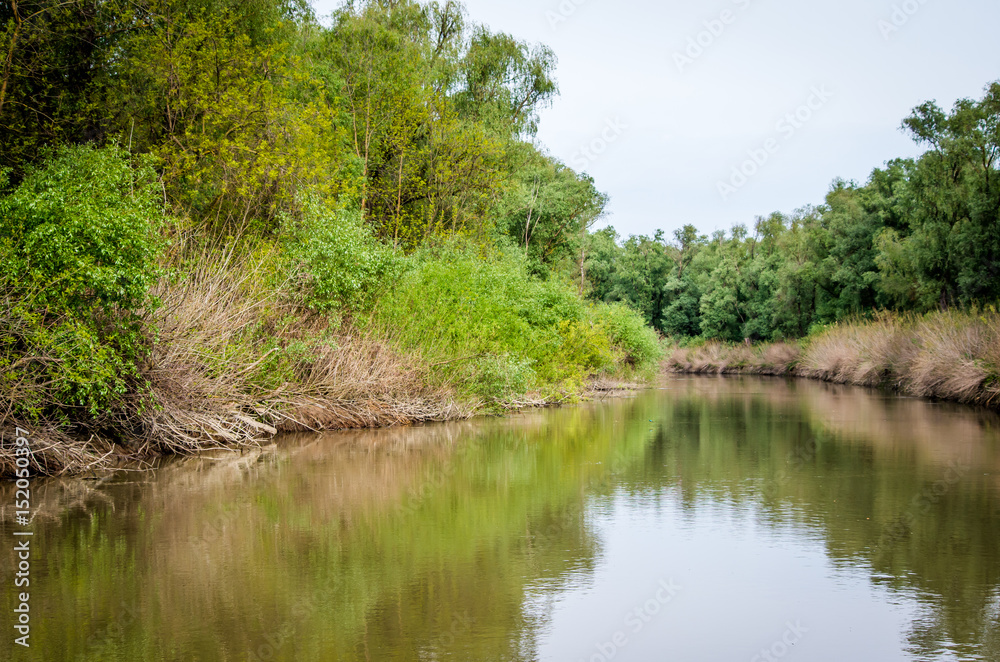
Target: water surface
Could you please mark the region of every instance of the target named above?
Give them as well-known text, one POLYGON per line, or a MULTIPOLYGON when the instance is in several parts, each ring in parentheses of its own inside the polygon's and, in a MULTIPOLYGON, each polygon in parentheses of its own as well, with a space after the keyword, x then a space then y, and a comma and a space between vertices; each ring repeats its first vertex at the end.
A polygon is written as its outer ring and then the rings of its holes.
MULTIPOLYGON (((776 380, 696 378, 676 380, 637 396, 508 417, 394 430, 287 437, 259 452, 175 460, 150 473, 122 473, 106 479, 36 482, 31 604, 31 649, 15 648, 10 628, 0 641, 0 660, 545 660, 575 662, 698 660, 1000 660, 1000 420, 987 412, 817 383, 776 380)), ((0 553, 0 621, 9 625, 14 604, 13 552, 0 553)), ((0 538, 11 542, 12 485, 2 485, 0 538)))

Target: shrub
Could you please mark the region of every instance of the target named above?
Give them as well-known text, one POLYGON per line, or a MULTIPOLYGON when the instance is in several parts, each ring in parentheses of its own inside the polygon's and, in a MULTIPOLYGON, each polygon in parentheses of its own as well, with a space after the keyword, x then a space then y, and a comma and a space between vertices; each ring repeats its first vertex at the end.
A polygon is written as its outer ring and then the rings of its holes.
POLYGON ((0 383, 8 409, 20 415, 68 421, 68 410, 82 410, 94 418, 120 407, 123 395, 138 383, 139 365, 148 352, 148 340, 141 326, 141 313, 156 306, 148 291, 158 273, 155 262, 159 246, 157 229, 162 219, 152 170, 145 164, 133 169, 120 148, 67 147, 51 154, 43 166, 28 170, 19 187, 0 198, 0 312, 5 327, 0 337, 0 383))
POLYGON ((4 236, 4 260, 1 268, 6 280, 31 296, 33 304, 86 317, 99 310, 105 313, 135 311, 149 304, 148 290, 157 277, 155 260, 159 247, 157 230, 163 217, 157 196, 155 174, 147 164, 134 169, 126 159, 126 154, 116 147, 97 149, 87 146, 60 148, 40 167, 29 171, 17 189, 0 201, 0 236, 4 236))
POLYGON ((408 260, 409 267, 377 310, 376 322, 392 330, 405 346, 421 351, 430 364, 439 364, 442 378, 484 398, 500 401, 511 399, 515 393, 535 390, 546 396, 579 393, 587 376, 615 370, 621 357, 630 356, 645 367, 656 354, 655 332, 642 333, 642 318, 623 306, 608 309, 597 318, 572 288, 553 279, 543 280, 531 275, 526 260, 518 250, 495 250, 485 254, 475 247, 459 243, 451 244, 421 251, 408 260))
POLYGON ((471 392, 489 401, 498 402, 508 402, 526 392, 535 378, 535 374, 530 365, 530 361, 509 355, 487 356, 477 359, 471 372, 471 392))
POLYGON ((346 209, 330 209, 317 199, 309 199, 304 202, 301 220, 292 226, 287 237, 286 247, 294 268, 304 275, 299 290, 304 305, 319 312, 341 311, 360 312, 370 310, 386 283, 398 275, 401 265, 398 253, 374 237, 363 221, 359 211, 346 209))
POLYGON ((626 364, 642 372, 648 372, 655 370, 664 355, 664 350, 656 331, 647 325, 636 311, 620 303, 594 305, 591 313, 597 323, 606 333, 613 345, 623 353, 626 364))
POLYGON ((11 306, 8 298, 0 305, 3 330, 0 334, 0 390, 9 401, 5 407, 31 419, 54 418, 67 422, 66 410, 79 409, 93 417, 99 416, 106 411, 109 405, 127 392, 129 384, 128 376, 135 376, 135 366, 116 347, 105 341, 88 325, 72 318, 48 319, 20 305, 11 306))

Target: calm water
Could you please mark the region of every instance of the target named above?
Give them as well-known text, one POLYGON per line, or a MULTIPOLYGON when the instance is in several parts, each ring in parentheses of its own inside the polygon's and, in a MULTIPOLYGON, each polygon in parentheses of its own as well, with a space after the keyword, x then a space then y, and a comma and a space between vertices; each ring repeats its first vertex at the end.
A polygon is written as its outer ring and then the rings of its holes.
POLYGON ((1000 660, 1000 419, 975 410, 808 382, 700 378, 674 381, 639 396, 500 419, 377 432, 299 436, 253 454, 172 461, 153 473, 121 474, 107 480, 37 482, 31 586, 32 648, 14 647, 10 624, 14 603, 10 484, 0 487, 3 514, 0 660, 416 660, 691 661, 1000 660))

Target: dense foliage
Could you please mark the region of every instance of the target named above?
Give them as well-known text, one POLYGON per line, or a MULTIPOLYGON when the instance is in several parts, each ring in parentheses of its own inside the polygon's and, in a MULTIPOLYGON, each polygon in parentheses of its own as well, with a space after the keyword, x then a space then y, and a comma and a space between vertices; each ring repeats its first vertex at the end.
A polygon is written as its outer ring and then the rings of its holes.
POLYGON ((466 247, 452 245, 425 249, 413 257, 411 268, 382 302, 378 317, 391 327, 401 330, 401 339, 407 346, 423 349, 435 365, 443 367, 446 378, 471 382, 480 396, 503 401, 530 389, 565 395, 579 391, 588 375, 610 371, 623 362, 645 369, 654 365, 660 354, 656 334, 643 325, 633 311, 611 306, 588 306, 573 289, 554 279, 544 281, 531 276, 528 260, 516 250, 497 251, 485 259, 466 247))
POLYGON ((155 177, 149 166, 132 167, 117 148, 67 147, 50 156, 43 167, 29 167, 19 185, 0 199, 0 388, 11 395, 11 404, 19 414, 50 415, 53 401, 100 418, 103 410, 120 400, 139 377, 137 366, 146 354, 146 335, 140 314, 156 306, 148 292, 157 275, 156 258, 160 242, 156 233, 164 217, 156 202, 155 177))
POLYGON ((539 110, 557 94, 552 51, 471 22, 459 2, 368 1, 344 3, 328 20, 318 21, 305 0, 21 0, 0 5, 0 410, 65 429, 178 437, 185 448, 204 436, 236 439, 248 418, 277 422, 345 399, 411 402, 416 395, 369 383, 370 394, 345 389, 345 374, 379 373, 382 383, 409 390, 413 375, 460 400, 494 405, 577 395, 593 375, 650 372, 662 353, 655 333, 629 308, 586 303, 579 279, 588 228, 602 215, 607 200, 590 179, 548 156, 534 140, 539 110), (350 367, 366 360, 381 367, 350 367))

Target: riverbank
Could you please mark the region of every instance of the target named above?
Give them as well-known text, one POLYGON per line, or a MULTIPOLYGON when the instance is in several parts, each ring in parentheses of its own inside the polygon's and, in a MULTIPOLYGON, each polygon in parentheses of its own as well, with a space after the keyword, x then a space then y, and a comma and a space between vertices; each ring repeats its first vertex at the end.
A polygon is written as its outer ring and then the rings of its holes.
POLYGON ((670 372, 693 374, 734 374, 789 375, 843 384, 889 388, 911 396, 933 398, 996 408, 1000 403, 1000 315, 992 308, 984 312, 936 312, 923 315, 882 313, 872 320, 847 322, 830 326, 800 341, 752 345, 711 342, 671 350, 664 364, 670 372))
POLYGON ((392 285, 381 290, 375 311, 349 317, 340 311, 319 312, 304 305, 289 285, 272 281, 279 255, 274 249, 230 258, 206 252, 172 265, 150 291, 157 305, 143 312, 139 325, 149 347, 131 375, 115 371, 114 357, 77 326, 31 314, 12 297, 0 297, 0 321, 7 332, 0 345, 0 366, 6 365, 0 404, 0 477, 12 477, 18 467, 17 428, 29 431, 28 469, 31 475, 79 474, 94 470, 139 465, 158 456, 195 453, 217 448, 249 449, 282 432, 375 428, 460 419, 581 400, 652 379, 662 354, 657 337, 635 313, 621 306, 590 305, 564 284, 532 278, 522 263, 502 253, 486 259, 470 249, 457 246, 405 259, 392 285))
MULTIPOLYGON (((282 432, 388 427, 432 421, 458 420, 599 397, 624 389, 641 387, 648 375, 628 367, 638 359, 619 348, 603 372, 531 389, 496 372, 496 355, 483 360, 449 348, 454 361, 407 349, 399 334, 368 328, 330 326, 329 318, 299 318, 276 334, 286 349, 293 339, 305 344, 295 359, 253 340, 252 329, 274 329, 266 321, 290 311, 269 310, 215 270, 214 275, 182 287, 163 286, 157 293, 164 303, 156 323, 160 335, 143 375, 150 385, 146 406, 136 406, 125 416, 103 420, 104 428, 6 420, 30 431, 32 475, 79 474, 94 470, 136 465, 161 455, 194 453, 215 448, 251 448, 282 432)), ((792 376, 860 386, 888 388, 909 395, 996 408, 1000 401, 1000 313, 990 310, 983 312, 939 312, 922 315, 882 314, 871 320, 832 325, 799 341, 751 345, 710 342, 671 349, 662 365, 672 373, 792 376)), ((17 457, 15 444, 0 445, 0 475, 14 475, 17 457)))
MULTIPOLYGON (((648 382, 597 376, 590 378, 581 391, 543 397, 538 392, 527 393, 503 403, 461 399, 455 394, 428 392, 413 382, 406 384, 398 373, 388 381, 400 381, 401 391, 377 396, 350 398, 310 396, 287 399, 275 396, 258 402, 243 402, 243 409, 201 398, 204 393, 186 389, 185 384, 171 376, 159 379, 154 397, 170 404, 150 412, 143 422, 141 437, 122 428, 113 436, 91 435, 87 438, 52 423, 17 425, 9 434, 10 442, 0 447, 0 479, 13 478, 19 468, 15 434, 26 433, 29 470, 32 476, 75 476, 119 468, 140 469, 159 458, 174 455, 192 455, 217 449, 241 452, 258 449, 274 437, 284 433, 394 428, 429 422, 455 421, 577 402, 630 395, 648 386, 648 382), (248 407, 258 412, 255 417, 242 413, 248 407)), ((376 354, 385 349, 369 343, 359 342, 352 348, 357 355, 366 349, 376 354)), ((385 363, 372 365, 374 380, 386 377, 385 363)), ((349 391, 352 384, 342 383, 338 386, 349 391)))

